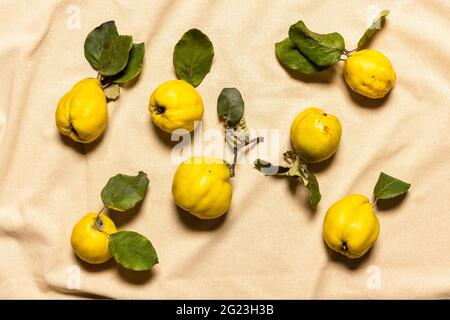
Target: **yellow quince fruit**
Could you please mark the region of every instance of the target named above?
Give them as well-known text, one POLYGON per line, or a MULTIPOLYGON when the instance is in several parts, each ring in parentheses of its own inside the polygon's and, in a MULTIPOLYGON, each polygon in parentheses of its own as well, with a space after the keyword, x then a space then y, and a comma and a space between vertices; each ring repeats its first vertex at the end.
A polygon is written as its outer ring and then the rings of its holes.
POLYGON ((362 256, 373 246, 379 235, 380 226, 379 221, 368 198, 365 196, 357 194, 352 194, 334 203, 329 209, 325 217, 323 224, 323 236, 325 241, 329 248, 350 258, 358 258, 362 256))
POLYGON ((90 143, 100 136, 106 127, 108 122, 108 110, 106 97, 98 79, 92 78, 87 78, 80 81, 68 92, 62 97, 58 104, 55 115, 56 125, 61 134, 68 136, 75 141, 85 143, 90 143))
POLYGON ((295 118, 290 129, 290 136, 294 149, 299 155, 302 161, 306 163, 316 163, 328 159, 336 152, 341 140, 342 128, 339 119, 333 115, 329 114, 318 108, 311 107, 306 109, 295 118))
POLYGON ((71 236, 71 245, 77 256, 86 262, 93 264, 100 264, 106 262, 112 257, 109 248, 109 235, 118 232, 114 223, 107 215, 95 213, 89 213, 77 222, 73 229, 71 236))
POLYGON ((175 201, 178 206, 201 219, 213 219, 218 217, 227 212, 230 206, 232 197, 232 187, 229 180, 231 173, 225 161, 221 159, 206 157, 193 157, 184 161, 178 168, 173 179, 172 192, 175 201))
POLYGON ((148 107, 152 121, 156 126, 166 132, 171 133, 177 129, 185 129, 189 131, 195 130, 195 122, 201 120, 204 112, 203 102, 201 96, 193 86, 182 80, 171 80, 162 84, 152 93, 148 107))
POLYGON ((366 49, 354 53, 349 57, 347 59, 344 66, 344 77, 346 82, 352 90, 360 94, 373 99, 383 98, 394 86, 396 78, 396 74, 391 63, 388 58, 379 51, 366 49))

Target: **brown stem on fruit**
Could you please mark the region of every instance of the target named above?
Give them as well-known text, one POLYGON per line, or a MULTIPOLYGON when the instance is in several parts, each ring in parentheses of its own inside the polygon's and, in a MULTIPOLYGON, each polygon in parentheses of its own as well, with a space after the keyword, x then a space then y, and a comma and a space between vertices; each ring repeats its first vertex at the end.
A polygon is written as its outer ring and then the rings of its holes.
POLYGON ((348 250, 347 243, 345 242, 343 242, 341 246, 341 248, 343 251, 347 251, 348 250))
POLYGON ((350 57, 353 52, 357 51, 357 48, 356 48, 352 50, 348 50, 344 49, 342 52, 343 55, 345 55, 345 58, 339 58, 339 61, 346 61, 347 58, 350 57))
POLYGON ((99 73, 97 77, 100 81, 101 86, 103 90, 105 89, 114 83, 114 81, 112 77, 106 77, 102 75, 99 73))
POLYGON ((376 205, 378 203, 376 202, 380 199, 376 198, 375 198, 373 203, 372 205, 373 209, 376 205))
POLYGON ((105 83, 101 84, 102 89, 106 89, 108 87, 113 84, 113 81, 111 80, 106 81, 105 83))
POLYGON ((252 139, 238 145, 239 144, 235 144, 233 148, 234 155, 233 160, 233 164, 232 164, 230 169, 231 171, 231 177, 234 177, 235 175, 235 169, 237 161, 238 152, 242 149, 252 144, 257 144, 261 142, 264 142, 264 137, 259 137, 252 139))
POLYGON ((110 236, 111 235, 107 232, 103 230, 104 225, 102 220, 101 220, 99 216, 104 208, 104 206, 101 211, 98 214, 95 219, 93 227, 96 230, 103 233, 109 238, 110 236))
POLYGON ((95 218, 93 228, 99 231, 103 231, 103 222, 97 214, 97 217, 95 218))
POLYGON ((99 211, 96 217, 96 219, 99 219, 100 214, 104 211, 105 207, 104 205, 99 211))
POLYGON ((346 56, 350 56, 353 52, 357 51, 357 48, 356 48, 352 50, 348 50, 344 49, 343 52, 346 56))

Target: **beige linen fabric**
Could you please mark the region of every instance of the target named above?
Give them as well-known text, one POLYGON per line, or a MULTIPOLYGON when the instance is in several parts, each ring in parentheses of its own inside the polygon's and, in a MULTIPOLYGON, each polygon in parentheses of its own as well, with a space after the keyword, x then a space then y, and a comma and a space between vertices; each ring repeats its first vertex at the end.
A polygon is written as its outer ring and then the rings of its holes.
POLYGON ((147 1, 23 1, 1 0, 0 5, 0 58, 2 73, 0 88, 0 298, 57 298, 80 297, 147 298, 441 298, 450 296, 450 164, 449 120, 450 46, 450 1, 313 1, 213 0, 147 1), (296 115, 306 107, 317 106, 339 117, 343 127, 343 138, 339 150, 332 160, 313 168, 320 183, 323 198, 316 212, 309 209, 305 188, 286 178, 263 177, 250 164, 238 166, 231 211, 218 222, 200 223, 175 207, 170 191, 172 178, 177 166, 171 159, 172 145, 169 137, 152 126, 147 109, 150 93, 162 82, 175 78, 172 62, 173 47, 182 34, 193 26, 199 28, 211 38, 216 52, 212 69, 198 89, 205 102, 203 130, 221 127, 216 115, 216 99, 223 87, 239 87, 246 101, 246 118, 249 126, 258 129, 279 129, 280 152, 290 149, 289 126, 296 115), (92 145, 75 144, 61 137, 54 124, 54 112, 58 101, 79 79, 96 75, 83 56, 83 42, 88 32, 101 23, 114 18, 121 34, 133 34, 136 42, 144 41, 146 46, 145 66, 138 81, 122 90, 119 100, 109 103, 110 121, 103 138, 92 145), (388 97, 380 101, 369 101, 349 91, 342 77, 342 63, 325 73, 310 77, 293 77, 278 63, 274 53, 274 43, 286 37, 290 25, 301 18, 312 30, 323 33, 338 31, 345 37, 347 49, 353 48, 364 31, 370 14, 378 9, 391 9, 384 30, 376 35, 369 47, 383 52, 390 58, 397 72, 397 85, 388 97), (74 256, 69 240, 73 224, 86 213, 101 208, 100 192, 109 177, 117 173, 136 174, 141 169, 149 174, 150 188, 143 204, 131 213, 112 214, 121 230, 135 230, 149 237, 158 251, 160 262, 152 272, 134 273, 119 269, 112 261, 100 266, 86 265, 74 256), (380 205, 377 211, 381 224, 381 235, 373 250, 359 261, 350 261, 327 250, 322 239, 322 222, 328 206, 349 193, 370 194, 381 170, 413 184, 406 198, 380 205), (75 18, 79 9, 80 29, 75 18))

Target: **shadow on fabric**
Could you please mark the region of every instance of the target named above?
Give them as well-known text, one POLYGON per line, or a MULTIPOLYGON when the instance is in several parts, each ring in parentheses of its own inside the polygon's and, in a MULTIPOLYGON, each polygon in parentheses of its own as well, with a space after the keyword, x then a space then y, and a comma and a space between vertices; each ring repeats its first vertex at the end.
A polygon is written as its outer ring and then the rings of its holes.
MULTIPOLYGON (((146 283, 152 279, 155 275, 155 271, 152 269, 144 271, 135 271, 124 268, 117 264, 112 258, 106 262, 101 264, 89 264, 82 260, 74 254, 79 262, 79 266, 85 271, 93 273, 101 272, 112 268, 116 268, 118 274, 121 279, 128 283, 138 285, 142 285, 146 283)), ((156 264, 154 268, 158 268, 156 264)))
POLYGON ((345 256, 339 253, 334 251, 327 246, 325 242, 323 242, 323 245, 326 249, 329 261, 342 264, 346 266, 349 270, 355 270, 357 269, 367 261, 369 260, 372 253, 375 248, 376 251, 376 244, 363 256, 361 258, 353 259, 348 258, 345 256))
POLYGON ((105 129, 102 133, 97 139, 90 143, 86 144, 78 142, 77 142, 73 140, 67 136, 63 135, 58 132, 56 133, 59 135, 60 139, 64 145, 70 147, 79 153, 84 155, 89 153, 95 149, 96 149, 103 139, 103 137, 108 128, 105 128, 105 129))
POLYGON ((185 226, 189 229, 195 231, 210 231, 218 229, 222 225, 226 219, 228 212, 219 217, 215 219, 207 220, 203 220, 196 217, 179 207, 174 203, 174 208, 177 213, 179 218, 183 224, 185 226))

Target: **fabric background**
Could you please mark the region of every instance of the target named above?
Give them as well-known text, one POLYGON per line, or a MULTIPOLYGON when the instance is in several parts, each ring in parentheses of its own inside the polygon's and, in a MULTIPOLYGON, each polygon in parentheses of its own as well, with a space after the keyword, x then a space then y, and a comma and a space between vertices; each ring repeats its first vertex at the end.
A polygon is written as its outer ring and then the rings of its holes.
POLYGON ((450 80, 449 1, 299 1, 228 0, 132 1, 22 1, 0 0, 0 59, 3 77, 0 86, 0 298, 53 298, 86 297, 141 298, 441 298, 450 296, 450 197, 449 86, 450 80), (280 151, 290 150, 289 127, 296 114, 308 106, 321 107, 340 118, 343 128, 343 140, 334 159, 314 167, 324 197, 316 212, 309 210, 306 190, 287 179, 263 177, 250 165, 240 165, 233 180, 234 190, 232 208, 224 218, 214 222, 201 223, 176 208, 169 190, 177 164, 170 160, 173 143, 151 124, 147 108, 149 96, 159 83, 175 78, 172 62, 173 47, 183 33, 194 26, 211 37, 216 53, 212 69, 198 89, 205 102, 204 129, 221 126, 216 115, 216 101, 222 87, 239 87, 246 101, 246 119, 251 128, 279 129, 280 151), (54 123, 54 112, 58 101, 79 79, 96 75, 83 56, 83 42, 88 32, 103 22, 114 19, 121 34, 133 34, 136 42, 146 41, 145 65, 139 80, 122 90, 120 99, 109 104, 110 121, 103 138, 92 145, 75 144, 59 135, 54 123), (392 10, 383 31, 376 35, 369 47, 383 52, 390 58, 397 72, 397 85, 388 97, 380 101, 370 101, 350 92, 343 79, 341 63, 329 71, 312 77, 294 77, 279 65, 274 53, 274 43, 285 38, 291 24, 302 18, 312 30, 323 33, 338 31, 345 37, 347 48, 352 49, 366 28, 369 9, 374 5, 392 10), (99 266, 86 265, 74 256, 69 241, 72 226, 87 212, 101 208, 100 192, 109 177, 118 173, 135 174, 139 170, 145 170, 150 176, 150 189, 142 205, 131 213, 112 215, 119 228, 139 231, 149 237, 158 251, 160 262, 151 272, 134 273, 119 268, 112 262, 99 266), (377 210, 381 225, 380 238, 368 255, 357 261, 349 261, 326 250, 321 234, 322 222, 328 206, 349 193, 371 194, 380 170, 413 184, 407 197, 379 205, 377 210), (70 5, 80 6, 81 29, 69 29, 70 5), (382 288, 372 290, 367 285, 370 275, 380 271, 382 288), (66 286, 79 266, 81 289, 72 291, 66 286))

